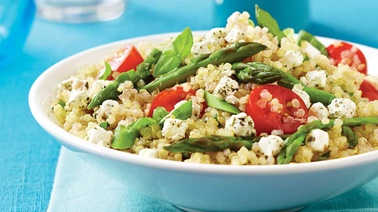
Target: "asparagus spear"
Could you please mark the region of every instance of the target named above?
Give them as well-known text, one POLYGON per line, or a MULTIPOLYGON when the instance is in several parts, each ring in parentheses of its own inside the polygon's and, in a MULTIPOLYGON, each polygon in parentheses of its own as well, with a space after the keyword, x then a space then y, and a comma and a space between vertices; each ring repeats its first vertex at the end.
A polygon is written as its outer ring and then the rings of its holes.
MULTIPOLYGON (((297 131, 291 135, 285 140, 284 147, 278 156, 277 161, 278 164, 286 164, 290 163, 294 155, 299 147, 304 141, 305 137, 311 130, 316 129, 326 129, 330 128, 334 125, 335 119, 330 119, 328 123, 322 123, 321 121, 317 120, 311 122, 301 126, 297 131)), ((378 124, 378 117, 356 117, 354 118, 342 118, 343 126, 352 127, 367 124, 378 124)))
MULTIPOLYGON (((244 63, 238 62, 240 63, 234 63, 232 67, 234 70, 238 72, 237 77, 239 81, 244 82, 252 82, 258 84, 266 84, 271 83, 277 81, 279 85, 287 88, 292 89, 295 84, 299 84, 301 82, 297 78, 287 73, 263 63, 255 62, 244 63)), ((336 96, 328 92, 320 90, 307 86, 303 86, 303 90, 309 95, 312 103, 316 102, 320 102, 326 105, 330 104, 331 102, 336 96)))
POLYGON ((243 146, 249 149, 251 148, 253 143, 259 141, 260 137, 237 137, 221 136, 214 135, 198 138, 191 138, 182 140, 169 146, 166 146, 163 148, 171 152, 183 152, 183 153, 187 152, 191 153, 196 152, 214 152, 221 151, 228 148, 232 150, 239 150, 243 146))
POLYGON ((201 55, 193 59, 191 63, 176 70, 177 71, 170 72, 156 79, 150 83, 140 88, 141 89, 145 89, 150 92, 154 91, 156 89, 162 90, 166 88, 174 86, 176 83, 180 83, 185 82, 190 75, 194 75, 199 67, 205 67, 210 64, 219 65, 228 62, 232 63, 236 62, 241 61, 267 48, 266 46, 258 43, 252 42, 239 42, 241 43, 236 43, 232 46, 227 48, 221 49, 211 54, 201 55))
POLYGON ((142 63, 138 65, 136 71, 131 70, 126 72, 121 73, 114 81, 105 88, 100 91, 91 101, 87 108, 92 109, 97 106, 101 104, 106 100, 111 99, 115 99, 122 93, 117 90, 119 85, 124 82, 129 80, 135 85, 139 80, 143 79, 143 80, 147 79, 150 75, 150 71, 153 66, 158 60, 161 54, 161 51, 157 49, 153 49, 149 55, 142 63))

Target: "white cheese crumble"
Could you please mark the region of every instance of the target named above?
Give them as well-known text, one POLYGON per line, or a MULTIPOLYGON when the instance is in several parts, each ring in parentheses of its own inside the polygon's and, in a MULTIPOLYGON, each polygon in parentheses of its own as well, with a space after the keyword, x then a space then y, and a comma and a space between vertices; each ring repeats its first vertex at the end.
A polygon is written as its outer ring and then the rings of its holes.
POLYGON ((85 139, 86 140, 92 143, 102 146, 106 147, 110 147, 110 145, 113 133, 112 131, 108 131, 97 125, 93 128, 89 130, 88 129, 87 135, 85 139))
POLYGON ((334 98, 328 107, 329 113, 331 118, 351 118, 355 115, 356 109, 356 105, 352 100, 345 98, 334 98))
POLYGON ((225 43, 224 36, 225 38, 226 33, 224 28, 212 28, 206 35, 203 39, 198 42, 194 42, 191 52, 195 55, 206 54, 211 53, 217 50, 221 49, 222 43, 225 43))
POLYGON ((314 151, 323 152, 328 147, 329 143, 329 137, 328 133, 322 130, 318 129, 314 129, 307 135, 305 141, 306 145, 310 146, 314 151))
POLYGON ((326 106, 324 106, 321 102, 317 102, 313 104, 312 105, 309 110, 309 116, 313 116, 317 118, 318 120, 322 120, 324 118, 328 118, 329 114, 329 112, 326 106))
POLYGON ((244 41, 245 33, 238 25, 234 25, 230 31, 226 36, 225 39, 228 43, 232 43, 244 41))
POLYGON ((302 90, 303 88, 301 84, 297 84, 293 86, 292 91, 295 93, 302 99, 308 109, 311 105, 310 96, 304 91, 302 90))
POLYGON ((188 124, 185 121, 177 119, 171 118, 167 118, 164 123, 162 131, 162 135, 168 139, 170 139, 174 141, 177 141, 181 139, 185 138, 185 133, 188 128, 188 124))
POLYGON ((326 84, 326 78, 327 80, 326 72, 323 70, 315 70, 308 72, 306 75, 300 78, 300 81, 304 84, 310 87, 315 87, 324 88, 326 84))
POLYGON ((108 117, 111 115, 114 108, 118 108, 119 104, 117 101, 113 100, 105 100, 101 105, 99 109, 99 110, 96 111, 95 114, 97 117, 107 118, 108 117))
POLYGON ((139 151, 138 155, 144 156, 145 157, 154 158, 158 158, 158 151, 155 149, 151 149, 145 148, 147 149, 143 149, 139 151))
POLYGON ((306 41, 302 41, 301 44, 301 46, 304 51, 309 58, 314 58, 316 56, 321 55, 321 52, 313 46, 313 45, 306 41))
POLYGON ((281 60, 285 62, 282 62, 290 67, 296 67, 300 66, 303 62, 304 58, 302 54, 300 52, 292 50, 287 50, 284 55, 281 59, 281 60))
POLYGON ((256 130, 254 128, 254 123, 251 117, 246 114, 246 113, 243 112, 236 115, 232 115, 231 117, 226 120, 225 129, 228 130, 232 131, 237 136, 250 136, 255 134, 256 132, 256 130))
POLYGON ((89 92, 88 96, 91 98, 92 98, 96 95, 104 88, 108 86, 112 81, 104 80, 95 80, 90 88, 88 94, 89 92))
POLYGON ((223 76, 215 88, 213 94, 216 98, 223 100, 224 100, 231 95, 232 97, 239 87, 239 85, 237 81, 232 79, 232 78, 225 76, 223 76))
POLYGON ((284 142, 282 138, 278 136, 274 135, 270 135, 266 137, 263 137, 259 140, 258 145, 260 149, 261 152, 266 156, 274 156, 279 153, 282 148, 284 144, 284 142))
POLYGON ((87 104, 89 99, 88 98, 87 93, 86 91, 78 90, 72 90, 69 97, 68 101, 66 102, 66 106, 67 105, 72 108, 77 108, 81 107, 84 108, 87 104))

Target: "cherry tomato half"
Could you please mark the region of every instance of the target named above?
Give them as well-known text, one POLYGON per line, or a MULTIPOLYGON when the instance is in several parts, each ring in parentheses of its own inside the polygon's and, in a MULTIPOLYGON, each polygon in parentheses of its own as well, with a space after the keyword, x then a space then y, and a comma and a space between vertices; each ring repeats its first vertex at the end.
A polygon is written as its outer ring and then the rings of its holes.
POLYGON ((108 62, 110 65, 113 72, 110 76, 109 74, 108 80, 114 79, 119 73, 126 72, 133 69, 135 70, 138 65, 144 61, 143 57, 141 55, 134 45, 128 44, 130 45, 127 45, 118 52, 117 51, 117 56, 115 56, 109 61, 108 62))
POLYGON ((355 46, 346 42, 341 41, 337 41, 327 47, 327 50, 334 65, 338 65, 339 63, 348 65, 355 69, 356 70, 364 74, 368 73, 367 72, 367 64, 366 59, 362 51, 355 46))
POLYGON ((164 90, 157 95, 152 102, 150 108, 149 115, 151 118, 156 107, 163 107, 169 112, 173 110, 175 105, 176 104, 181 101, 190 99, 191 96, 195 96, 196 92, 195 90, 184 91, 183 87, 178 86, 176 87, 164 90))
POLYGON ((374 86, 369 80, 365 79, 364 80, 360 86, 360 90, 362 91, 362 97, 368 98, 371 101, 378 100, 378 91, 377 87, 374 86))
POLYGON ((286 134, 294 133, 298 127, 306 123, 308 115, 308 110, 302 99, 295 93, 291 90, 280 86, 271 84, 272 85, 264 85, 258 86, 251 91, 248 102, 246 106, 246 112, 254 121, 257 134, 266 133, 270 134, 274 130, 282 130, 286 134))

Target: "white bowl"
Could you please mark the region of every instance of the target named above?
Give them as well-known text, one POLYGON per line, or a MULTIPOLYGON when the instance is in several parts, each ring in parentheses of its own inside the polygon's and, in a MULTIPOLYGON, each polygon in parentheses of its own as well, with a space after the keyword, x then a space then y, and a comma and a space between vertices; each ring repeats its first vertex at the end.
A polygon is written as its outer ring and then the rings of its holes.
MULTIPOLYGON (((31 88, 29 95, 29 103, 32 114, 41 126, 64 146, 72 151, 81 153, 80 157, 129 189, 134 189, 138 192, 170 203, 184 209, 214 211, 264 211, 297 209, 318 201, 325 200, 334 197, 366 183, 378 176, 378 151, 371 152, 355 156, 327 161, 299 164, 264 166, 237 166, 192 164, 144 157, 98 146, 80 139, 70 134, 53 122, 50 103, 55 94, 58 83, 68 78, 75 73, 77 69, 87 65, 96 63, 107 54, 127 43, 135 44, 144 41, 159 41, 174 34, 162 34, 121 41, 97 47, 74 55, 54 65, 45 71, 35 82, 31 88)), ((369 62, 368 67, 377 66, 371 62, 374 56, 378 54, 378 50, 360 45, 358 47, 364 52, 369 62)), ((318 38, 325 44, 329 44, 334 40, 326 38, 318 38)))

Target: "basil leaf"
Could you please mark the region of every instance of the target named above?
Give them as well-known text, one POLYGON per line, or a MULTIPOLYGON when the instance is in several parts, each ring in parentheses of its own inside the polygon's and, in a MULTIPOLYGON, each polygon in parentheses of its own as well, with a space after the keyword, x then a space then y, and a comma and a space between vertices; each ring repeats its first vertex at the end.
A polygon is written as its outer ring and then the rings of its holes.
POLYGON ((317 38, 308 32, 304 30, 300 30, 298 34, 298 44, 300 45, 303 41, 307 41, 309 43, 321 52, 321 54, 325 55, 325 56, 329 57, 329 56, 328 52, 326 48, 320 41, 316 39, 317 38))
POLYGON ((190 28, 185 28, 181 34, 177 36, 175 40, 173 42, 173 48, 175 53, 182 59, 183 59, 190 54, 194 41, 193 40, 193 36, 191 31, 190 28))
POLYGON ((112 71, 111 67, 109 63, 105 61, 105 70, 102 76, 99 77, 99 80, 106 80, 110 75, 112 71))
POLYGON ((108 126, 108 122, 102 122, 99 126, 104 129, 106 129, 108 126))
POLYGON ((171 115, 172 115, 177 119, 184 120, 190 118, 192 115, 192 100, 189 100, 178 107, 171 111, 171 115))
POLYGON ((184 120, 190 118, 192 115, 192 100, 189 100, 173 110, 162 119, 159 123, 161 125, 163 125, 165 121, 168 117, 174 116, 177 119, 184 120))
POLYGON ((122 149, 120 150, 128 149, 133 146, 135 139, 140 136, 139 131, 143 128, 150 126, 156 123, 155 119, 149 118, 141 118, 136 121, 126 127, 126 126, 122 125, 118 125, 114 131, 114 136, 113 140, 111 144, 111 147, 115 149, 122 149))
POLYGON ((181 63, 181 60, 176 54, 173 50, 165 50, 160 57, 156 65, 154 70, 153 75, 155 77, 162 75, 176 69, 180 67, 181 63))
POLYGON ((228 103, 225 101, 217 99, 216 97, 209 93, 210 92, 205 91, 205 95, 204 95, 206 103, 209 107, 211 107, 228 112, 235 114, 237 114, 241 112, 238 108, 233 105, 228 103))
POLYGON ((255 8, 256 18, 257 22, 260 27, 267 27, 269 30, 269 32, 278 37, 278 41, 280 42, 282 38, 286 37, 279 27, 279 26, 276 20, 266 11, 258 7, 258 5, 256 5, 255 8))
POLYGON ((152 118, 157 122, 159 123, 162 119, 168 115, 170 113, 163 107, 158 107, 154 109, 152 118))

